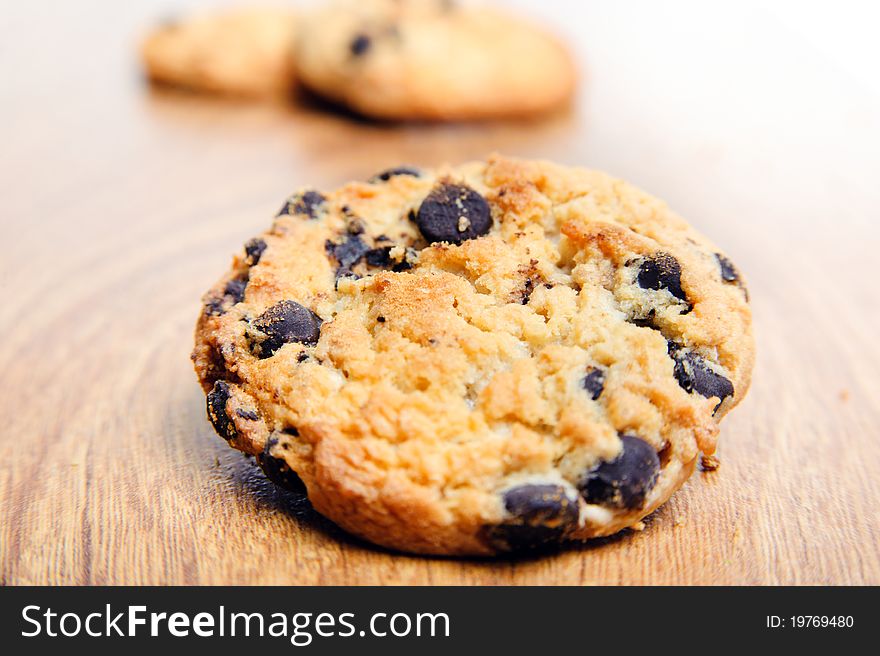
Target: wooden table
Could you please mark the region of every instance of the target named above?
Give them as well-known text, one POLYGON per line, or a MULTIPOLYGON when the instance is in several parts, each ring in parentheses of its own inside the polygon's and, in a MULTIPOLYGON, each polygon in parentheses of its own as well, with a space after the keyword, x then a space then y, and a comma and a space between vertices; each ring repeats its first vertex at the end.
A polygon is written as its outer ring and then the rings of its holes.
POLYGON ((880 583, 880 351, 876 341, 880 324, 880 146, 876 89, 861 87, 859 75, 783 19, 747 4, 728 9, 599 3, 570 18, 562 3, 542 3, 547 18, 569 34, 583 63, 583 88, 572 109, 541 122, 450 126, 390 126, 360 122, 310 106, 237 103, 151 90, 143 84, 131 51, 138 31, 161 13, 154 2, 27 3, 6 7, 1 30, 3 156, 0 165, 3 255, 0 264, 0 581, 9 584, 673 584, 880 583), (200 298, 245 239, 264 228, 288 191, 305 184, 328 188, 400 162, 424 165, 481 157, 491 150, 606 169, 659 195, 727 250, 750 280, 759 352, 751 393, 722 426, 720 471, 695 476, 645 528, 542 559, 486 561, 434 559, 391 554, 349 538, 296 499, 279 492, 246 460, 213 435, 188 357, 200 298))

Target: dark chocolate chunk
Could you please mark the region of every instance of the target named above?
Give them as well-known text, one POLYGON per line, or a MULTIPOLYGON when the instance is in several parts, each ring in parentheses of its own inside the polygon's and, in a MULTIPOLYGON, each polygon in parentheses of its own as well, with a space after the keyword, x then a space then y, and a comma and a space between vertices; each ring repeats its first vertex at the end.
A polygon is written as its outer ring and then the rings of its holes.
POLYGON ((282 206, 276 214, 276 218, 287 215, 291 215, 291 204, 295 201, 291 198, 287 198, 284 202, 282 206))
POLYGON ((364 55, 370 48, 372 44, 370 37, 365 34, 361 33, 356 35, 350 43, 349 48, 351 55, 358 57, 364 55))
POLYGON ((401 176, 421 177, 421 171, 416 168, 408 166, 401 166, 399 167, 391 168, 374 175, 368 181, 372 183, 389 181, 392 177, 401 176))
POLYGON ((261 257, 267 246, 266 242, 262 239, 258 238, 253 238, 244 245, 246 257, 246 261, 249 266, 255 266, 259 262, 261 257))
POLYGON ((721 277, 724 282, 737 284, 742 289, 747 301, 749 300, 748 292, 743 283, 737 268, 735 266, 730 260, 720 253, 715 253, 715 256, 720 268, 721 277))
POLYGON ((646 316, 633 318, 629 321, 637 326, 641 327, 650 328, 654 330, 659 330, 659 329, 654 322, 656 315, 656 310, 650 309, 646 316))
POLYGON ((240 303, 244 298, 246 286, 248 281, 240 278, 236 278, 228 281, 224 291, 225 297, 233 304, 240 303))
MULTIPOLYGON (((392 272, 401 272, 406 271, 412 269, 413 265, 408 259, 404 259, 399 262, 394 263, 392 267, 392 272)), ((413 249, 407 249, 408 253, 413 249)))
POLYGON ((376 267, 382 267, 387 268, 393 265, 393 261, 390 256, 391 247, 381 247, 370 249, 365 253, 365 259, 368 265, 376 267))
POLYGON ((487 536, 491 545, 499 551, 516 551, 536 549, 556 544, 563 540, 568 532, 578 526, 579 514, 578 502, 564 486, 553 484, 524 484, 506 491, 504 495, 504 504, 509 517, 503 523, 487 528, 487 536))
POLYGON ((586 391, 590 393, 592 400, 597 400, 603 392, 606 376, 605 371, 597 367, 588 367, 588 372, 582 380, 582 386, 586 391))
POLYGON ((336 243, 329 240, 325 241, 325 247, 328 254, 337 260, 339 272, 348 270, 364 257, 370 249, 358 234, 349 234, 342 242, 336 243))
POLYGON ((288 199, 281 208, 276 216, 290 215, 294 214, 307 216, 312 219, 317 218, 317 214, 326 199, 321 193, 313 190, 309 190, 288 199))
POLYGON ((261 359, 268 358, 285 344, 295 342, 311 345, 316 344, 320 336, 320 329, 322 321, 316 314, 307 308, 291 300, 283 300, 268 309, 253 322, 252 326, 266 337, 260 341, 256 341, 253 346, 261 359))
POLYGON ((212 389, 207 395, 206 401, 207 413, 209 419, 216 432, 227 441, 237 437, 236 428, 226 412, 226 404, 231 394, 229 386, 227 382, 222 380, 217 380, 212 389))
POLYGON ((724 399, 734 394, 734 387, 730 380, 710 368, 704 359, 695 353, 674 348, 669 352, 674 360, 674 374, 680 386, 689 393, 695 392, 707 398, 718 397, 719 401, 712 412, 717 411, 724 399))
POLYGON ((737 282, 739 279, 739 275, 738 271, 731 261, 723 255, 719 253, 715 253, 716 260, 717 260, 720 267, 721 275, 722 279, 726 282, 737 282))
POLYGON ((659 457, 652 446, 640 438, 629 435, 622 435, 622 451, 614 460, 601 463, 585 475, 578 487, 587 502, 616 508, 633 509, 642 507, 648 494, 655 484, 659 474, 660 466, 659 457))
POLYGON ((681 286, 681 268, 679 262, 672 256, 666 253, 660 252, 648 258, 641 263, 637 277, 638 285, 644 289, 651 289, 658 290, 662 288, 668 290, 674 297, 687 302, 687 297, 681 286))
POLYGON ((536 280, 532 277, 528 277, 525 281, 522 291, 521 290, 520 302, 522 305, 526 305, 529 303, 531 295, 535 288, 537 284, 536 280))
POLYGON ((205 309, 208 314, 217 315, 221 315, 228 311, 230 307, 240 302, 244 299, 245 291, 248 281, 241 278, 233 278, 228 281, 226 285, 222 296, 210 299, 206 304, 205 309))
POLYGON ((365 261, 369 266, 387 269, 397 272, 405 271, 411 269, 413 265, 405 257, 399 261, 393 259, 390 254, 393 247, 380 247, 368 250, 365 256, 365 261))
POLYGON ((488 203, 480 194, 467 186, 442 183, 432 190, 419 207, 415 220, 423 236, 430 243, 446 241, 455 244, 487 234, 493 223, 488 203))
POLYGON ((211 384, 218 380, 222 380, 230 377, 223 354, 224 347, 216 343, 207 345, 207 353, 206 370, 204 375, 205 379, 211 384))
POLYGON ((292 209, 295 214, 305 215, 312 219, 316 218, 318 211, 325 201, 325 197, 319 192, 311 190, 303 193, 293 205, 292 209))
POLYGON ((349 213, 346 228, 347 232, 352 235, 359 235, 365 233, 366 227, 364 220, 352 214, 349 213))
POLYGON ((236 411, 236 415, 241 418, 247 420, 251 421, 255 421, 259 419, 259 415, 255 411, 238 408, 236 411))
POLYGON ((262 452, 258 454, 256 460, 268 479, 277 485, 295 493, 304 494, 306 491, 306 487, 300 478, 290 467, 284 459, 273 456, 271 452, 278 442, 277 438, 270 438, 262 452))

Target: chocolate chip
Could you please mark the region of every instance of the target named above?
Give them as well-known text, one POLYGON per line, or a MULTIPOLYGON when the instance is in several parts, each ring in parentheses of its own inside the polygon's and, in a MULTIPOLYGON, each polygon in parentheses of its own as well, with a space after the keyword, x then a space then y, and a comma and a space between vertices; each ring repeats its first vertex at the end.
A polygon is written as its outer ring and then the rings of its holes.
POLYGON ((673 347, 670 353, 674 361, 674 374, 680 386, 689 393, 695 392, 707 398, 718 397, 720 402, 714 408, 713 413, 717 411, 724 399, 734 394, 734 387, 730 380, 710 368, 704 359, 695 353, 688 351, 684 351, 673 347))
POLYGON ((206 304, 205 309, 208 314, 215 315, 221 315, 228 311, 232 306, 243 301, 246 287, 248 283, 247 279, 237 278, 232 278, 225 284, 223 295, 219 297, 210 299, 206 304))
POLYGON ((237 278, 228 281, 224 291, 225 296, 234 304, 242 302, 244 298, 246 287, 249 281, 237 278))
POLYGON ((392 272, 401 272, 410 270, 414 266, 406 259, 399 261, 392 266, 392 272))
POLYGON ((365 259, 368 265, 376 267, 383 267, 387 268, 393 265, 393 261, 390 256, 391 247, 381 247, 370 249, 365 253, 365 259))
POLYGON ((520 302, 522 305, 526 305, 529 303, 531 295, 537 285, 536 279, 530 277, 526 279, 522 290, 520 293, 520 302))
POLYGON ((592 400, 597 400, 603 392, 606 376, 605 371, 597 367, 588 367, 588 372, 582 380, 582 386, 586 391, 590 393, 592 400))
POLYGON ((614 460, 601 463, 585 475, 578 487, 587 502, 616 508, 633 509, 642 507, 648 494, 655 484, 659 474, 660 464, 657 453, 651 445, 636 436, 621 435, 622 450, 614 460))
POLYGON ((321 193, 313 190, 309 190, 293 197, 287 200, 275 217, 294 214, 307 216, 312 219, 317 218, 318 211, 326 199, 321 193))
POLYGON ((359 235, 365 233, 366 227, 364 220, 358 217, 353 214, 349 214, 346 226, 347 232, 352 235, 359 235))
POLYGON ((428 242, 432 243, 445 241, 455 244, 487 234, 492 224, 492 219, 488 203, 478 192, 464 185, 442 183, 431 191, 419 207, 415 220, 422 234, 428 242))
POLYGON ((717 260, 720 267, 722 279, 726 282, 737 282, 739 279, 739 274, 736 268, 730 260, 720 253, 715 253, 716 260, 717 260))
POLYGON ((372 183, 381 182, 385 182, 391 179, 392 177, 401 176, 421 177, 421 171, 417 168, 406 166, 400 166, 383 171, 370 177, 368 181, 372 183))
POLYGON ((294 202, 290 199, 286 199, 282 206, 276 214, 276 218, 287 215, 291 215, 291 203, 294 202))
POLYGON ((502 551, 514 551, 535 549, 559 543, 571 529, 578 525, 579 511, 577 499, 572 496, 564 486, 552 484, 524 484, 506 491, 504 495, 504 504, 509 517, 502 523, 487 529, 487 536, 491 545, 496 549, 502 551))
POLYGON ((205 379, 212 385, 215 381, 227 378, 231 376, 226 367, 226 362, 222 352, 222 347, 217 344, 208 344, 206 347, 206 370, 204 374, 205 379))
POLYGON ((325 247, 328 254, 336 259, 338 264, 337 271, 337 277, 344 275, 350 271, 351 267, 355 265, 370 249, 363 241, 358 234, 349 234, 342 242, 336 243, 329 240, 325 241, 325 247))
POLYGON ((217 380, 212 389, 207 395, 206 400, 207 414, 210 421, 218 435, 227 441, 236 437, 237 435, 235 427, 226 412, 226 404, 231 395, 230 388, 227 382, 221 380, 217 380))
POLYGON ((719 253, 715 253, 715 257, 719 265, 722 281, 729 283, 733 283, 737 285, 742 289, 748 302, 749 297, 748 292, 742 282, 739 272, 733 263, 723 255, 719 253))
POLYGON ((400 260, 399 262, 391 257, 392 246, 383 246, 379 248, 372 248, 366 252, 365 259, 368 265, 398 272, 412 269, 412 265, 405 259, 400 260))
POLYGON ((656 315, 656 311, 652 309, 643 317, 637 317, 630 320, 630 322, 637 326, 648 328, 655 330, 660 330, 654 322, 656 315))
POLYGON ((236 409, 236 415, 241 418, 247 420, 251 421, 255 421, 259 419, 259 415, 255 411, 243 409, 239 408, 240 409, 236 409))
POLYGON ((256 460, 268 479, 277 485, 290 491, 302 494, 306 492, 306 487, 298 475, 294 472, 283 458, 276 457, 271 454, 271 450, 276 446, 278 442, 277 438, 270 438, 262 452, 258 454, 256 460))
POLYGON ((262 239, 258 238, 253 238, 244 245, 246 257, 246 261, 249 266, 255 266, 259 262, 261 257, 267 246, 266 242, 262 239))
POLYGON ((351 54, 356 57, 364 55, 371 47, 371 38, 367 35, 362 33, 356 35, 349 45, 349 49, 351 54))
POLYGON ((377 322, 382 323, 386 322, 386 318, 383 316, 380 315, 376 317, 377 322))
POLYGON ((268 309, 253 322, 253 327, 265 336, 264 340, 255 343, 254 347, 260 358, 264 359, 272 355, 285 344, 297 342, 309 345, 316 344, 320 336, 320 329, 322 321, 316 314, 307 308, 291 300, 283 300, 268 309))
POLYGON ((648 258, 641 263, 637 277, 638 285, 644 289, 651 289, 658 290, 662 288, 668 290, 674 297, 687 302, 687 297, 681 286, 681 268, 679 262, 672 256, 667 253, 660 252, 648 258))

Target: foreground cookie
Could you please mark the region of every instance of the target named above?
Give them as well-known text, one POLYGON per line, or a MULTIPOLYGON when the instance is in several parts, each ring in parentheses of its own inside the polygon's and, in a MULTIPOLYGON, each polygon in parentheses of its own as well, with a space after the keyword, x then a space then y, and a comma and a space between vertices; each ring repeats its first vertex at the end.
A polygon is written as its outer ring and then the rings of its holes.
POLYGON ((448 120, 531 115, 558 107, 570 97, 576 79, 570 56, 556 40, 529 24, 497 11, 473 8, 446 0, 360 0, 333 2, 327 7, 304 17, 296 52, 297 72, 304 86, 363 115, 386 119, 415 119, 448 120))
POLYGON ((499 158, 435 171, 399 167, 329 193, 305 189, 286 200, 269 231, 247 243, 228 274, 207 294, 196 332, 195 367, 206 393, 209 419, 234 448, 253 454, 272 481, 307 492, 315 508, 344 528, 373 542, 407 551, 441 554, 488 554, 610 534, 631 525, 663 503, 690 475, 700 454, 714 452, 719 420, 744 397, 754 359, 750 315, 743 279, 729 259, 659 201, 600 172, 499 158))
POLYGON ((154 80, 199 91, 246 96, 265 96, 285 93, 293 87, 292 52, 296 20, 291 13, 280 9, 245 9, 223 14, 199 16, 188 20, 167 22, 147 38, 142 47, 142 55, 148 75, 154 80))

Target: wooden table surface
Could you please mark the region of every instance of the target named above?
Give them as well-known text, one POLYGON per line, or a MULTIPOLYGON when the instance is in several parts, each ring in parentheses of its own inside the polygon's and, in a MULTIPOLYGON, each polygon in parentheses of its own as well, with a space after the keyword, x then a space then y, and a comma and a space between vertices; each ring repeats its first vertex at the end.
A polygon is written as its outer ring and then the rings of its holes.
POLYGON ((842 25, 797 20, 748 4, 587 3, 571 18, 561 2, 531 3, 570 37, 582 62, 582 89, 572 108, 541 122, 450 126, 370 124, 306 105, 238 103, 152 90, 142 83, 132 50, 139 30, 165 11, 163 2, 22 2, 4 9, 0 32, 2 157, 0 164, 2 255, 0 262, 0 582, 8 584, 815 584, 880 583, 880 351, 876 343, 880 321, 880 149, 877 89, 866 82, 842 25), (246 239, 264 228, 288 191, 304 184, 327 188, 401 162, 427 165, 478 158, 492 151, 605 169, 662 197, 728 252, 749 278, 759 351, 751 392, 722 426, 719 471, 698 474, 638 531, 544 558, 494 561, 411 557, 378 550, 345 535, 296 498, 279 492, 243 457, 213 434, 188 356, 200 298, 246 239))

